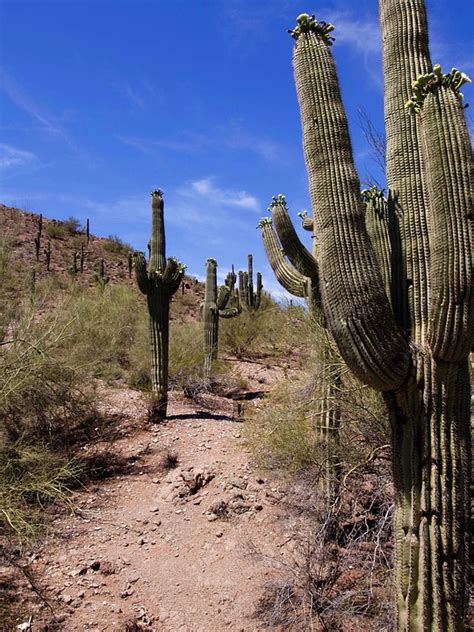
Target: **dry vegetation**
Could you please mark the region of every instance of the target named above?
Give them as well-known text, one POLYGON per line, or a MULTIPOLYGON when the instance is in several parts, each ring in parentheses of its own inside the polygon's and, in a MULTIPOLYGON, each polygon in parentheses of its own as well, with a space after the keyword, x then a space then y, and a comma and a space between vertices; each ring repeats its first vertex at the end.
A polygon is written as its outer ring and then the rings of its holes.
MULTIPOLYGON (((246 388, 232 377, 232 362, 238 359, 272 365, 286 362, 291 349, 292 368, 243 424, 246 439, 260 465, 292 479, 294 490, 285 507, 293 532, 290 560, 265 559, 275 572, 256 608, 256 616, 267 626, 288 629, 356 630, 361 620, 368 629, 389 629, 391 615, 388 606, 388 572, 391 562, 390 532, 392 505, 389 466, 388 435, 382 401, 377 394, 356 381, 333 353, 332 364, 321 365, 312 351, 329 344, 324 334, 308 317, 303 306, 279 306, 266 295, 260 310, 222 323, 219 361, 210 384, 200 376, 203 359, 200 325, 195 321, 201 290, 178 292, 174 303, 170 347, 170 386, 197 401, 206 394, 246 388), (322 440, 318 428, 318 387, 336 368, 342 376, 337 394, 342 414, 338 437, 322 440), (328 473, 328 457, 338 465, 330 503, 323 491, 328 473)), ((95 468, 77 456, 80 446, 90 445, 112 434, 115 421, 100 414, 98 386, 102 381, 149 390, 148 318, 144 301, 131 283, 111 283, 103 290, 78 283, 60 271, 41 276, 32 283, 28 269, 14 265, 15 250, 4 239, 0 244, 0 415, 3 421, 0 439, 0 530, 5 552, 14 543, 33 542, 47 525, 50 503, 68 503, 69 492, 105 467, 95 468)), ((116 238, 108 238, 103 247, 114 255, 126 253, 128 247, 116 238)), ((166 470, 175 467, 180 455, 169 452, 163 465, 166 470)), ((70 236, 74 240, 78 227, 70 222, 70 236)))

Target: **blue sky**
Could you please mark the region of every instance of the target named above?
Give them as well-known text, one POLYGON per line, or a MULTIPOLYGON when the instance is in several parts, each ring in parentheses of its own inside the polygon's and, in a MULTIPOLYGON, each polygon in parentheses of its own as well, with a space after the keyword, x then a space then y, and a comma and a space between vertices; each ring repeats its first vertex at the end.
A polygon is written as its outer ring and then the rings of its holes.
MULTIPOLYGON (((384 181, 360 128, 358 110, 364 107, 376 128, 383 130, 383 90, 376 0, 325 0, 315 3, 297 0, 99 0, 86 2, 75 0, 0 0, 0 202, 59 219, 73 215, 84 222, 89 216, 93 232, 105 236, 113 233, 143 251, 148 240, 150 223, 149 191, 158 187, 164 190, 168 254, 184 260, 190 273, 202 277, 206 258, 216 257, 222 277, 233 262, 239 268, 246 266, 246 254, 254 253, 255 270, 262 270, 265 288, 278 294, 278 286, 269 267, 256 226, 274 194, 285 193, 292 214, 309 207, 306 173, 302 153, 300 123, 291 65, 292 41, 286 31, 300 12, 315 12, 318 18, 335 24, 334 48, 360 175, 384 181)), ((469 0, 428 0, 432 59, 448 69, 455 66, 474 77, 474 4, 469 0)), ((474 99, 474 89, 468 85, 464 91, 467 102, 474 99)))

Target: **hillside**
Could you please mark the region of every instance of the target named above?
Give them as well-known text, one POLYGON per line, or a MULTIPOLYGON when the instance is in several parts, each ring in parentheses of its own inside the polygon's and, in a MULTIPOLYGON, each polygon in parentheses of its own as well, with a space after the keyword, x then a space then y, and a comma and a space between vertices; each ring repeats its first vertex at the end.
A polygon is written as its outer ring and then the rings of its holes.
MULTIPOLYGON (((34 269, 37 281, 55 277, 59 283, 73 278, 79 285, 92 287, 97 284, 96 275, 103 259, 105 272, 109 284, 118 284, 135 285, 133 270, 129 271, 129 255, 132 251, 130 246, 116 237, 98 237, 91 232, 88 240, 84 229, 74 217, 64 221, 42 217, 42 227, 38 262, 36 258, 36 247, 35 240, 38 235, 40 215, 0 204, 0 238, 7 246, 11 267, 25 276, 34 269), (47 258, 47 249, 50 248, 50 261, 48 267, 47 258), (74 259, 75 255, 77 272, 73 275, 74 259)), ((203 298, 203 285, 193 277, 186 276, 181 289, 172 300, 172 318, 192 320, 198 318, 199 306, 203 298)))

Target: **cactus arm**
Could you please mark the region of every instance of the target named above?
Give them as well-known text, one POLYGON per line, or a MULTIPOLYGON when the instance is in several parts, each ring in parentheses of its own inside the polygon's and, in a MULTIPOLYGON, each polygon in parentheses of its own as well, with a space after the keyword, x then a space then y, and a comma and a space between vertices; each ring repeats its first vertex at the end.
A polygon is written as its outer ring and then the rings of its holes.
POLYGON ((438 90, 427 95, 419 115, 427 189, 429 197, 428 214, 428 224, 430 228, 430 316, 427 338, 434 356, 445 361, 457 361, 467 357, 474 341, 474 312, 472 279, 473 269, 473 235, 472 231, 474 176, 471 148, 467 126, 458 95, 450 87, 442 86, 438 90))
POLYGON ((313 232, 314 226, 313 218, 308 216, 307 211, 302 211, 304 212, 299 212, 298 215, 301 219, 301 224, 303 229, 309 231, 309 232, 313 232))
POLYGON ((306 277, 311 277, 317 285, 318 276, 318 266, 316 260, 313 256, 306 248, 300 240, 289 217, 285 198, 282 194, 272 199, 271 208, 274 226, 285 254, 298 271, 306 277))
POLYGON ((389 206, 383 195, 383 191, 379 190, 374 186, 369 189, 362 191, 362 197, 366 207, 366 217, 365 215, 366 226, 374 249, 381 273, 386 293, 391 303, 392 291, 392 273, 391 269, 392 253, 392 247, 390 239, 389 206))
POLYGON ((164 207, 163 194, 161 190, 157 189, 151 193, 152 199, 152 235, 149 248, 150 252, 149 269, 151 274, 157 271, 164 272, 166 265, 166 259, 165 255, 166 247, 164 223, 164 207))
POLYGON ((396 388, 405 381, 409 368, 409 350, 408 345, 394 319, 365 225, 365 211, 360 195, 360 184, 354 166, 347 122, 342 103, 334 62, 327 44, 317 32, 311 30, 298 36, 294 50, 294 70, 302 121, 304 153, 309 175, 315 226, 319 239, 320 288, 328 326, 346 363, 361 380, 375 388, 389 390, 396 388))
POLYGON ((152 289, 152 284, 149 278, 147 271, 147 266, 145 258, 143 252, 134 252, 135 266, 135 272, 137 284, 141 292, 146 295, 151 293, 152 289))
POLYGON ((426 196, 418 138, 418 121, 402 109, 412 92, 412 79, 431 70, 431 63, 429 55, 427 22, 424 0, 401 1, 397 0, 379 0, 383 53, 384 83, 384 109, 386 128, 386 170, 389 189, 389 202, 399 218, 402 243, 401 272, 393 271, 405 281, 400 289, 400 300, 394 304, 395 314, 403 329, 410 330, 416 344, 424 344, 428 314, 428 265, 430 252, 426 214, 426 196))
POLYGON ((225 309, 229 300, 231 292, 228 286, 224 285, 220 286, 217 294, 216 305, 219 310, 225 309))
POLYGON ((228 307, 230 308, 220 309, 218 311, 220 319, 221 318, 229 319, 240 315, 240 313, 241 313, 239 309, 235 307, 228 307))
POLYGON ((297 297, 305 298, 308 297, 308 279, 299 272, 286 260, 281 248, 278 238, 273 228, 271 218, 263 218, 259 225, 266 253, 270 264, 280 285, 291 294, 297 297))

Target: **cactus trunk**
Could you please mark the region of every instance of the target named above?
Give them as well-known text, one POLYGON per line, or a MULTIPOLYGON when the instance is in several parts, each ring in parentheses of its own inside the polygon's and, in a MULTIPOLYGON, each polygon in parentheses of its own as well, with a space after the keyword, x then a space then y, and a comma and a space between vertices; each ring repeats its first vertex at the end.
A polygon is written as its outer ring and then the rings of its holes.
POLYGON ((217 358, 218 348, 218 339, 219 315, 217 305, 217 262, 213 259, 208 259, 205 292, 205 299, 203 309, 204 347, 204 376, 210 379, 213 361, 217 358))
POLYGON ((163 285, 156 285, 151 293, 147 295, 147 302, 149 314, 149 324, 151 355, 151 380, 153 400, 150 420, 154 422, 160 421, 166 418, 168 399, 168 375, 169 353, 169 327, 170 295, 163 285))
POLYGON ((467 362, 474 338, 472 273, 473 263, 472 202, 473 176, 472 153, 460 95, 455 93, 466 79, 458 70, 443 76, 438 65, 431 71, 424 0, 380 0, 385 82, 385 112, 387 143, 388 206, 376 195, 370 195, 365 219, 334 62, 330 52, 332 26, 303 13, 291 35, 295 38, 294 69, 302 120, 304 148, 313 207, 314 231, 318 238, 318 262, 322 305, 329 329, 348 365, 361 380, 384 393, 391 422, 395 495, 395 581, 397 630, 405 632, 462 632, 467 611, 467 563, 469 558, 470 418, 470 388, 467 362), (420 114, 408 114, 405 106, 420 114))
POLYGON ((204 366, 203 371, 205 378, 210 379, 212 372, 212 364, 217 359, 218 347, 219 318, 233 318, 239 315, 241 311, 239 299, 239 293, 234 291, 236 276, 233 270, 228 274, 224 285, 217 290, 217 261, 210 257, 207 261, 206 283, 205 290, 205 299, 202 305, 202 315, 204 334, 204 366))
POLYGON ((467 607, 467 593, 470 521, 469 487, 471 450, 469 417, 470 399, 469 371, 467 362, 449 363, 427 357, 422 359, 423 389, 412 378, 406 387, 386 396, 392 428, 393 469, 396 499, 394 534, 395 542, 395 587, 398 630, 414 632, 419 630, 454 631, 464 630, 463 620, 467 607))

